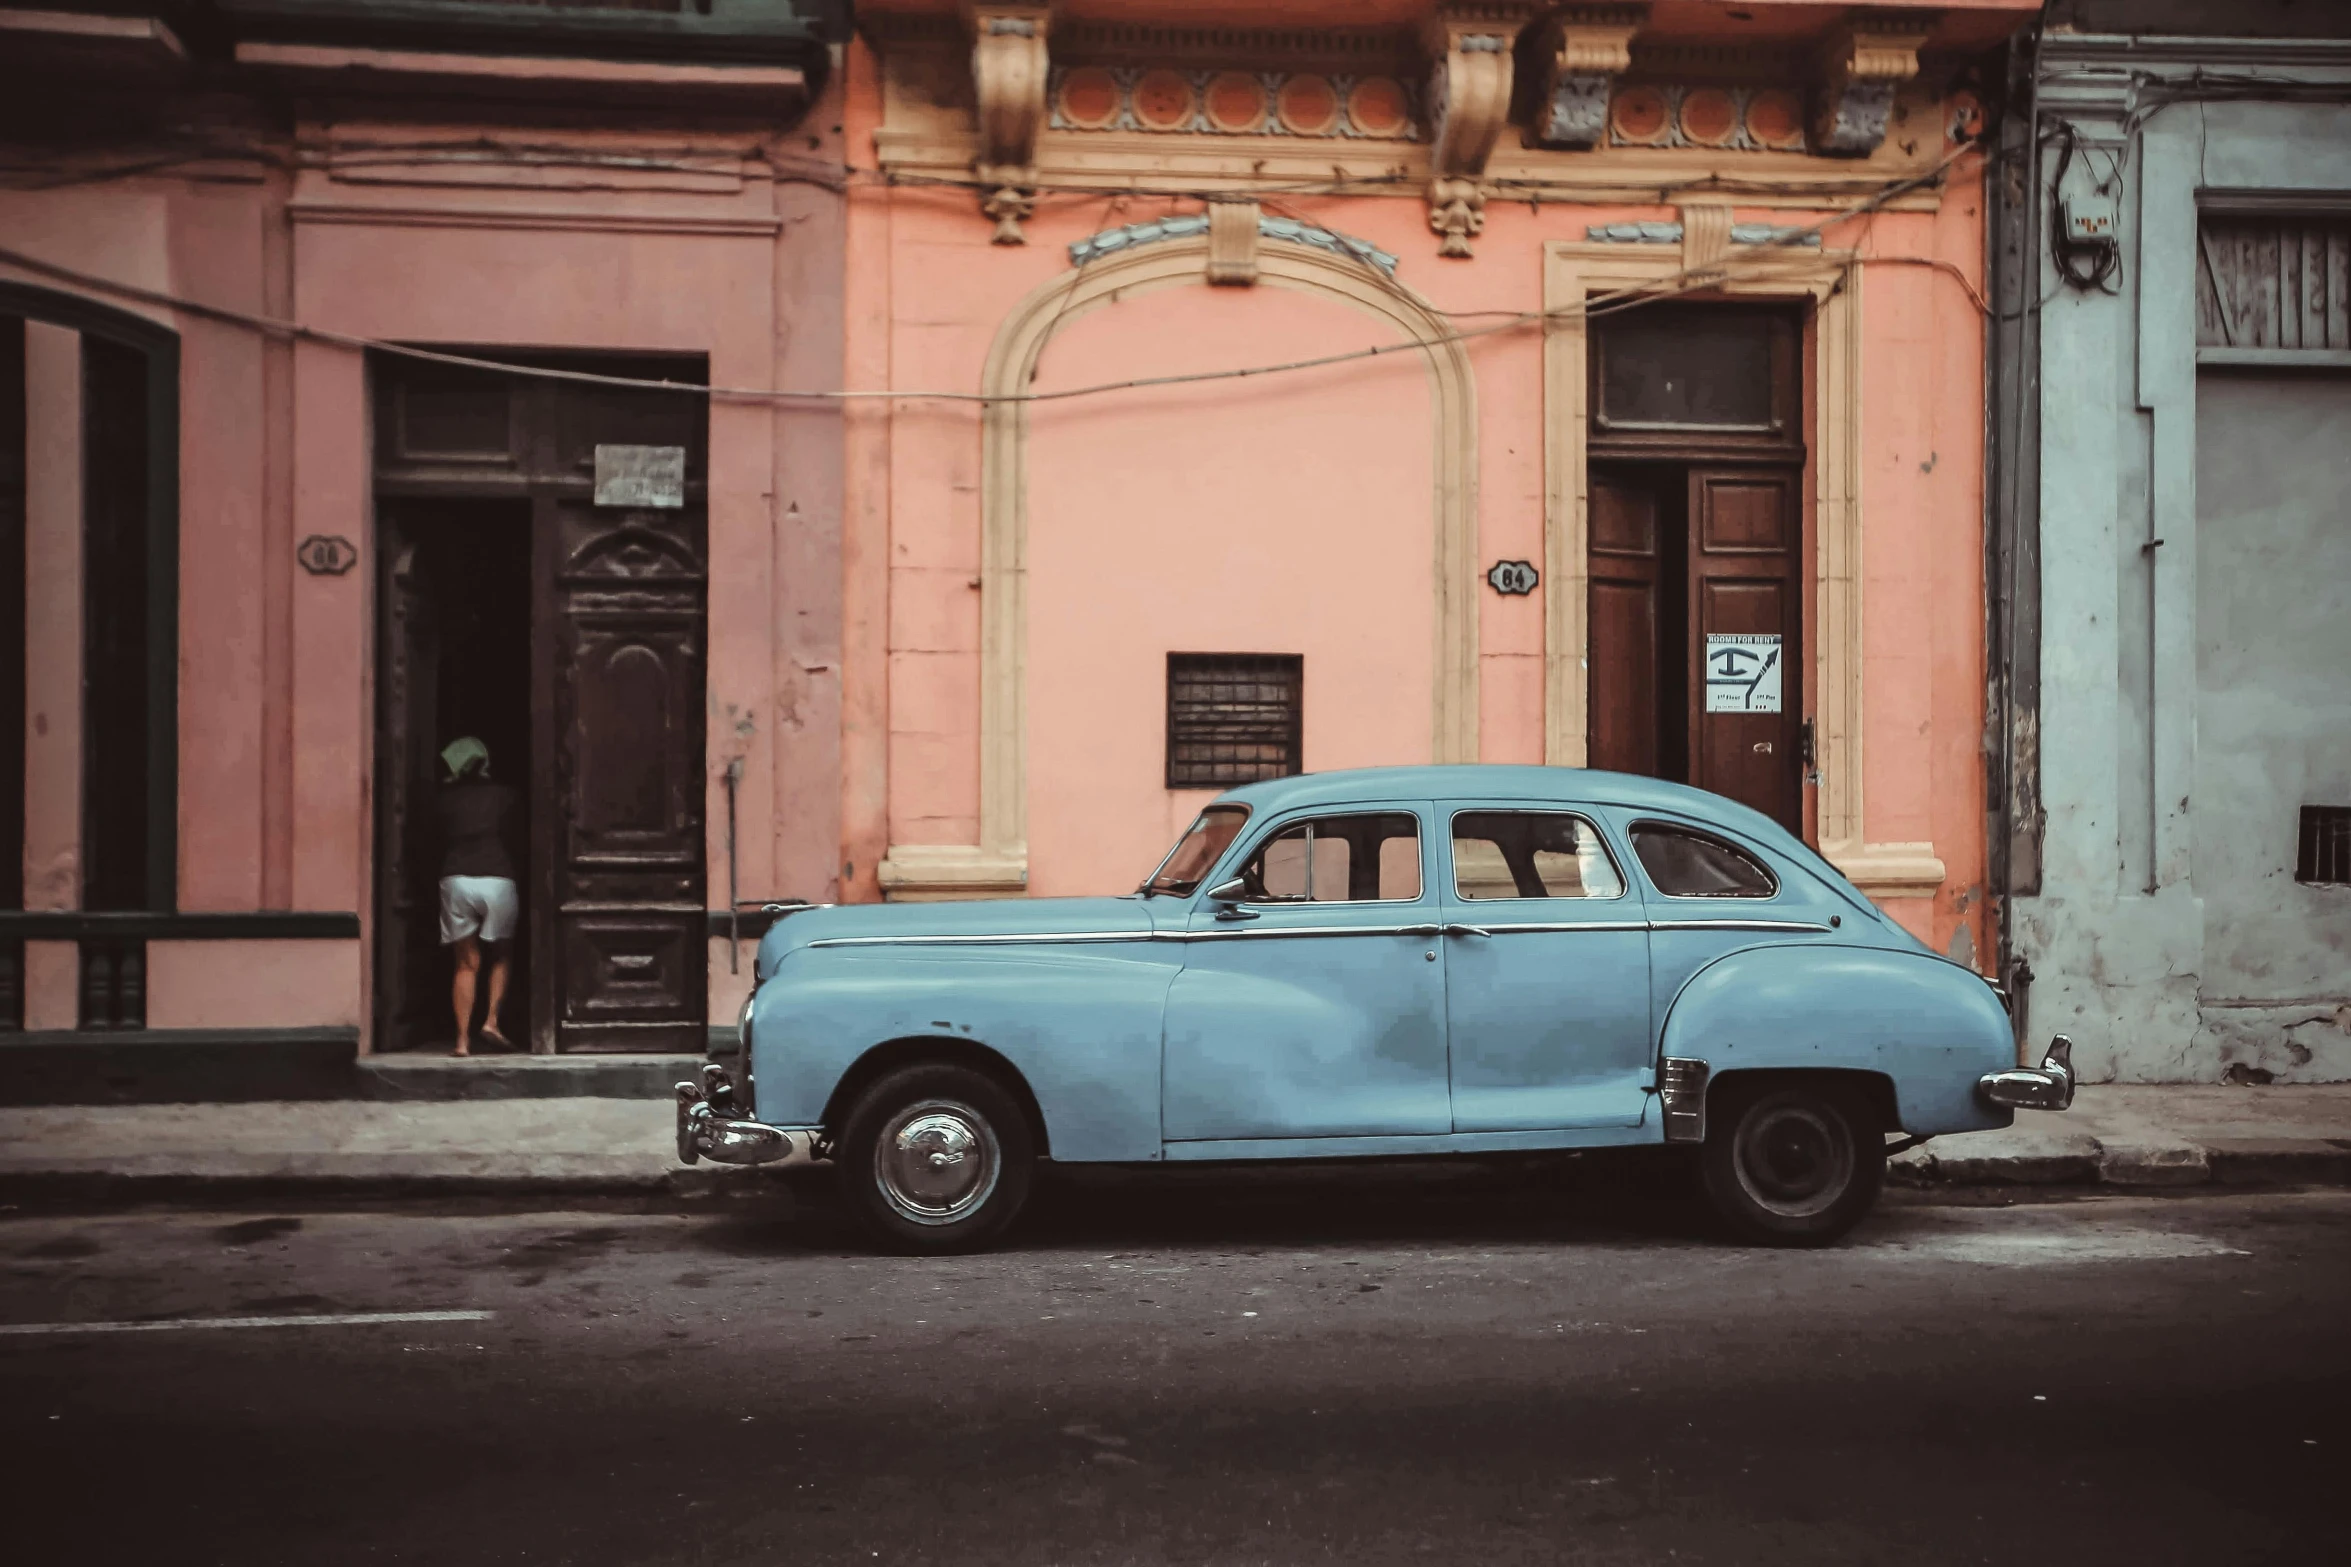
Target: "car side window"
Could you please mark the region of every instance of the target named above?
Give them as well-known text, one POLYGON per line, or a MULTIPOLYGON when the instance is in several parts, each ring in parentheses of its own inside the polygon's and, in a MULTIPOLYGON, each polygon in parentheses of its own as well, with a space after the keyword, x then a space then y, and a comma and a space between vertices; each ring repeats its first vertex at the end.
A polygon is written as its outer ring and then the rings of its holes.
POLYGON ((1409 813, 1378 813, 1317 818, 1287 826, 1263 844, 1240 872, 1249 902, 1413 901, 1422 894, 1418 821, 1409 813))
POLYGON ((1650 879, 1661 894, 1673 897, 1736 898, 1769 898, 1779 890, 1775 877, 1753 857, 1723 841, 1656 823, 1638 823, 1630 830, 1634 849, 1650 879))
POLYGON ((1533 811, 1480 811, 1455 814, 1451 834, 1456 895, 1466 901, 1536 898, 1615 898, 1624 894, 1624 881, 1595 828, 1585 819, 1562 813, 1533 811))

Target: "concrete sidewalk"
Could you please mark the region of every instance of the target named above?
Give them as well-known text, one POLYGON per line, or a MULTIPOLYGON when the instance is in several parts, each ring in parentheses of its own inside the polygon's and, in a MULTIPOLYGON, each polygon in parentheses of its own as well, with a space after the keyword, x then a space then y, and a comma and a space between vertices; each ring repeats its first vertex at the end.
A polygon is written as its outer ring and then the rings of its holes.
MULTIPOLYGON (((131 1196, 210 1188, 377 1189, 420 1194, 565 1192, 649 1195, 717 1191, 765 1173, 677 1163, 670 1105, 654 1100, 579 1097, 468 1102, 335 1102, 0 1108, 0 1195, 52 1191, 131 1196)), ((2086 1086, 2064 1115, 2021 1113, 2011 1130, 1941 1138, 1897 1157, 1892 1178, 1901 1184, 2175 1186, 2210 1183, 2351 1184, 2351 1085, 2263 1087, 2086 1086)))

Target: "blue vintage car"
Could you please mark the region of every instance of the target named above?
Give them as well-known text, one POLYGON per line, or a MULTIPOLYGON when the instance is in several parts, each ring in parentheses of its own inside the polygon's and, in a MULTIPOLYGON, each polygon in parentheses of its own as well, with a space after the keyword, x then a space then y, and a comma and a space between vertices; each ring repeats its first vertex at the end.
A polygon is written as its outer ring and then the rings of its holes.
POLYGON ((1022 1208, 1036 1162, 1266 1161, 1692 1144, 1710 1202, 1734 1234, 1763 1244, 1821 1244, 1846 1232, 1880 1191, 1890 1140, 2007 1126, 2015 1107, 2065 1109, 2074 1085, 2062 1039, 2038 1068, 2020 1068, 2009 1018, 1991 984, 1911 938, 1804 844, 1766 817, 1716 795, 1643 777, 1541 767, 1445 766, 1339 771, 1250 784, 1216 798, 1135 893, 1113 897, 818 908, 778 922, 761 941, 737 1078, 717 1064, 678 1091, 679 1155, 738 1163, 829 1158, 851 1209, 886 1245, 915 1252, 970 1250, 999 1236, 1022 1208))

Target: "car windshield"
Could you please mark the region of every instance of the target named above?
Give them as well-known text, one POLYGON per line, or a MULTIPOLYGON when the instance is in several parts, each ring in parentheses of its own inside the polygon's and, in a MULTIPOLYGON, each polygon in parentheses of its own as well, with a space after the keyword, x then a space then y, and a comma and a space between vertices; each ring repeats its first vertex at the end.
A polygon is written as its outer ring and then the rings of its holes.
POLYGON ((1140 889, 1145 894, 1190 895, 1240 831, 1249 813, 1245 806, 1218 806, 1204 810, 1140 889))

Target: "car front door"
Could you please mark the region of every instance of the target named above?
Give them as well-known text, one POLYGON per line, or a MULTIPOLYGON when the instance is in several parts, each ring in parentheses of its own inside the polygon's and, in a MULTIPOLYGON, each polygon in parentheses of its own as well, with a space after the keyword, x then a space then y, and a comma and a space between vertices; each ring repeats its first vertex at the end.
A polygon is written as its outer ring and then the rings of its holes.
POLYGON ((1445 980, 1430 851, 1431 811, 1418 803, 1278 818, 1247 843, 1236 861, 1244 896, 1223 904, 1201 893, 1184 929, 1184 962, 1166 1004, 1163 1128, 1168 1143, 1446 1133, 1451 1127, 1446 1048, 1445 980))
POLYGON ((1642 893, 1590 817, 1572 811, 1458 802, 1442 808, 1448 837, 1442 903, 1454 1127, 1464 1132, 1631 1126, 1641 1121, 1652 1066, 1649 943, 1642 893))

